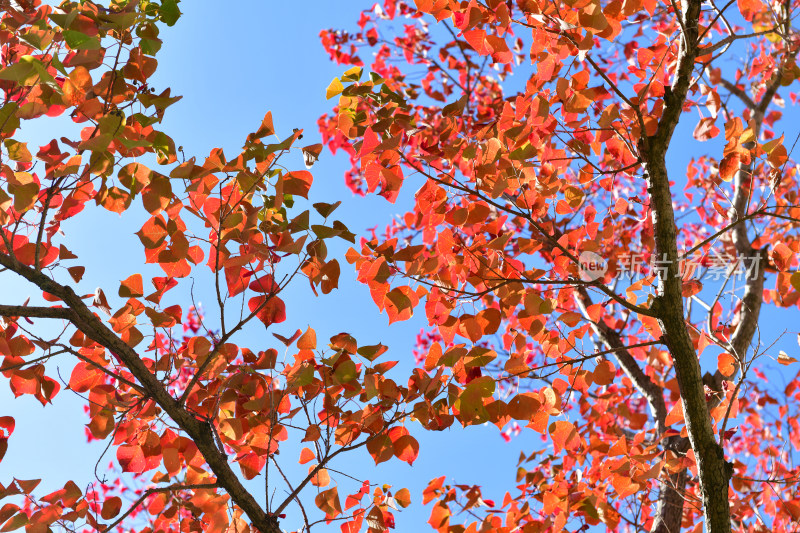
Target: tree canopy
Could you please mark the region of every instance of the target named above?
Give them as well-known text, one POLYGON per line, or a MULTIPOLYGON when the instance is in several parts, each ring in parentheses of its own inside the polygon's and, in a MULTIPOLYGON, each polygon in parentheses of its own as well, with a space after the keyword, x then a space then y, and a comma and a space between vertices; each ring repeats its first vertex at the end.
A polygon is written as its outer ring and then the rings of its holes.
MULTIPOLYGON (((793 330, 800 298, 798 177, 790 113, 800 45, 792 23, 796 6, 788 0, 675 1, 387 0, 361 12, 354 28, 322 30, 321 44, 344 73, 318 92, 333 105, 318 123, 322 144, 303 143, 304 130, 275 127, 271 112, 257 119, 236 153, 187 154, 161 124, 180 96, 152 86, 163 27, 181 23, 178 1, 63 2, 57 7, 32 0, 2 2, 0 65, 0 261, 4 283, 20 283, 41 295, 29 302, 0 301, 0 372, 15 396, 31 395, 47 406, 68 390, 86 399, 88 439, 105 441, 121 474, 136 479, 135 497, 103 480, 41 494, 37 480, 0 480, 0 530, 276 532, 291 528, 381 532, 395 527, 399 509, 426 504, 430 526, 439 533, 589 531, 791 531, 800 516, 796 454, 800 448, 797 359, 775 346, 793 330), (429 326, 418 338, 411 372, 387 356, 387 347, 341 333, 319 341, 313 325, 284 337, 274 325, 293 322, 284 301, 290 284, 307 283, 321 299, 336 289, 341 276, 358 277, 390 324, 423 314, 429 326), (486 495, 467 468, 459 481, 413 467, 429 433, 451 429, 453 450, 465 444, 467 426, 493 425, 507 441, 488 454, 515 453, 514 434, 540 434, 542 445, 522 451, 514 482, 501 494, 486 495), (99 208, 118 214, 136 227, 143 254, 113 294, 78 290, 99 268, 70 251, 77 226, 99 208), (325 149, 350 156, 346 183, 356 195, 378 195, 406 212, 383 222, 385 231, 349 228, 336 218, 341 198, 311 203, 312 167, 325 149), (376 480, 355 482, 333 468, 342 454, 409 463, 414 477, 431 479, 422 495, 376 480), (26 125, 52 122, 52 140, 37 148, 25 139, 26 125), (194 283, 211 287, 216 300, 203 312, 193 302, 194 283), (70 360, 71 375, 62 383, 49 362, 70 360), (286 155, 301 152, 307 168, 289 170, 286 155), (255 340, 242 335, 254 322, 270 334, 255 340), (676 152, 692 153, 687 167, 674 164, 676 152), (349 246, 342 258, 328 250, 349 246)), ((0 415, 0 461, 14 441, 15 417, 0 415)))

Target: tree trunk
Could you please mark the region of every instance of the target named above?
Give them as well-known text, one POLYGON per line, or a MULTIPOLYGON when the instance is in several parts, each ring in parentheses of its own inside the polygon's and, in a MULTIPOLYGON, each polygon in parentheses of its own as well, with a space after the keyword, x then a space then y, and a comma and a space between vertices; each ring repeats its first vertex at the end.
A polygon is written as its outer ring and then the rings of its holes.
POLYGON ((723 449, 717 442, 705 396, 700 365, 685 322, 675 219, 666 161, 666 153, 676 126, 680 118, 693 73, 698 41, 698 24, 701 8, 701 0, 683 0, 680 13, 675 14, 681 18, 682 33, 679 46, 676 70, 671 88, 665 95, 664 108, 655 136, 649 137, 643 132, 640 144, 645 165, 655 244, 655 258, 660 266, 657 270, 658 283, 657 294, 652 306, 673 361, 690 442, 696 458, 705 520, 705 528, 708 533, 730 533, 730 514, 728 494, 731 471, 725 460, 723 449))

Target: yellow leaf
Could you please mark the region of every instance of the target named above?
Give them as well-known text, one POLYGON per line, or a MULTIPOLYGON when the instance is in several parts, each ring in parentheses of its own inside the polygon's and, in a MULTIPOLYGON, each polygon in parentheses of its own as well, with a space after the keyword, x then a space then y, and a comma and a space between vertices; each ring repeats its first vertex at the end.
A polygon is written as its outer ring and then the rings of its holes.
POLYGON ((796 290, 800 291, 800 271, 793 273, 790 278, 790 282, 791 284, 795 289, 796 290))
POLYGON ((342 78, 347 81, 354 81, 354 82, 359 80, 363 72, 363 68, 359 67, 353 67, 344 72, 342 78))
POLYGON ((344 87, 338 78, 334 78, 328 87, 326 91, 326 99, 329 99, 340 94, 344 89, 344 87))
POLYGON ((742 134, 739 139, 739 143, 742 144, 746 144, 746 143, 755 141, 755 135, 752 129, 753 128, 747 128, 742 134))

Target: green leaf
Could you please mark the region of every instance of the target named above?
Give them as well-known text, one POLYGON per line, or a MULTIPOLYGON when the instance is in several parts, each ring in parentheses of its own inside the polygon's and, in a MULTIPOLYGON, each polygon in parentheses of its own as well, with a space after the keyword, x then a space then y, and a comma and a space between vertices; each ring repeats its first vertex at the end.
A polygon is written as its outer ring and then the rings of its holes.
POLYGON ((40 50, 44 51, 52 41, 54 33, 49 30, 36 29, 33 28, 19 37, 23 41, 40 50))
POLYGON ((800 291, 800 272, 793 272, 790 278, 790 281, 791 285, 796 289, 794 290, 800 291))
POLYGON ((269 144, 265 146, 265 152, 264 156, 271 154, 278 151, 288 150, 292 145, 293 141, 293 137, 289 137, 283 141, 279 143, 269 144))
POLYGON ((374 361, 377 357, 384 353, 388 350, 387 346, 380 344, 375 345, 358 347, 357 351, 358 355, 359 355, 370 361, 374 361))
POLYGON ((173 140, 163 132, 156 132, 154 136, 153 147, 157 155, 159 164, 169 164, 174 157, 175 153, 175 146, 173 140))
POLYGON ((15 115, 19 108, 18 104, 14 102, 9 102, 0 109, 0 132, 6 134, 10 134, 19 127, 20 123, 19 118, 15 115))
POLYGON ((539 152, 533 145, 526 141, 522 146, 514 150, 509 154, 509 158, 513 160, 517 160, 522 161, 532 159, 539 152))
POLYGON ((66 29, 70 27, 72 23, 77 17, 80 11, 76 9, 70 11, 67 13, 51 13, 48 15, 50 19, 62 28, 66 29))
POLYGON ((143 52, 148 55, 155 55, 160 49, 162 45, 162 41, 158 38, 159 32, 156 25, 148 22, 139 26, 136 31, 136 35, 140 37, 139 45, 143 52))
POLYGON ((31 85, 33 82, 32 78, 36 77, 36 71, 32 62, 37 61, 31 56, 23 56, 19 61, 1 70, 0 71, 0 79, 5 80, 13 81, 22 85, 31 85))
POLYGON ((310 214, 308 210, 306 210, 299 215, 294 218, 289 225, 289 229, 292 233, 296 233, 302 231, 306 231, 310 229, 309 222, 310 218, 310 214))
POLYGON ((84 49, 89 50, 98 49, 101 47, 99 38, 90 36, 78 31, 65 29, 62 33, 65 41, 70 48, 74 50, 79 49, 84 49))
POLYGON ((314 379, 314 366, 305 364, 296 372, 292 373, 288 376, 287 385, 292 388, 297 387, 302 387, 311 384, 314 379))
POLYGON ((54 68, 61 74, 66 77, 68 77, 69 73, 66 69, 63 64, 58 57, 54 55, 51 59, 50 65, 54 68))
POLYGON ((151 141, 143 140, 134 140, 120 137, 114 140, 117 142, 119 142, 129 149, 140 147, 147 147, 152 145, 151 141))
POLYGON ((342 202, 338 200, 336 203, 332 204, 320 202, 321 203, 314 203, 313 206, 318 213, 322 216, 326 218, 340 206, 342 202))
POLYGON ((340 235, 340 231, 321 225, 312 225, 311 228, 314 233, 321 239, 326 239, 338 236, 340 235))
POLYGON ((173 26, 177 21, 181 14, 181 12, 177 5, 180 0, 163 0, 159 13, 159 20, 165 23, 169 26, 173 26))
POLYGON ((459 115, 463 112, 467 102, 469 96, 465 95, 457 101, 447 105, 443 108, 442 113, 445 116, 452 116, 459 115))
POLYGON ((339 364, 334 372, 334 377, 340 384, 344 384, 354 380, 358 375, 356 368, 356 364, 351 360, 347 360, 339 364))
POLYGON ((339 232, 339 237, 352 243, 355 244, 355 234, 349 231, 349 230, 341 221, 335 220, 332 225, 333 229, 339 232))
POLYGON ((108 23, 113 28, 119 30, 124 30, 132 27, 136 22, 138 18, 138 13, 134 12, 104 13, 99 15, 98 18, 104 22, 108 23))
POLYGON ((455 403, 454 407, 459 410, 459 419, 465 424, 479 424, 489 420, 489 414, 484 404, 484 399, 492 396, 496 384, 491 376, 483 376, 472 381, 468 384, 459 396, 455 403))
POLYGON ((161 49, 162 41, 158 39, 140 39, 139 43, 143 53, 147 55, 154 56, 161 49))

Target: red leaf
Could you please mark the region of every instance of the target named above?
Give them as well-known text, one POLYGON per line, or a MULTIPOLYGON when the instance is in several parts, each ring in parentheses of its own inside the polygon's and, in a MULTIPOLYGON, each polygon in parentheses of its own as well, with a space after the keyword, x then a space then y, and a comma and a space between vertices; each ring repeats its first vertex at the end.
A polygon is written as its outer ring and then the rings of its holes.
POLYGON ((268 327, 272 324, 282 322, 286 320, 285 305, 281 299, 274 295, 272 296, 259 296, 251 298, 248 303, 249 308, 251 312, 256 312, 256 316, 268 327))
POLYGON ((4 416, 0 418, 0 429, 4 430, 5 437, 9 437, 14 431, 15 427, 15 419, 10 416, 4 416))
POLYGON ((794 254, 789 246, 779 241, 774 247, 771 253, 772 259, 778 269, 778 270, 785 271, 790 268, 794 254))
POLYGON ((275 283, 271 275, 265 275, 253 281, 249 284, 249 289, 256 292, 269 293, 274 293, 279 290, 279 286, 275 283))
POLYGON ((266 456, 258 455, 254 453, 248 453, 236 460, 239 462, 239 463, 243 476, 248 480, 255 478, 266 465, 266 456))
POLYGON ((117 458, 123 472, 143 473, 146 468, 146 461, 141 447, 136 445, 130 445, 126 444, 120 446, 117 450, 117 458))
POLYGON ((224 269, 226 284, 227 282, 229 296, 233 297, 244 291, 252 274, 251 272, 239 266, 229 266, 224 269))
POLYGON ((290 337, 286 337, 279 334, 273 332, 273 336, 283 343, 287 347, 291 345, 294 341, 298 339, 302 333, 301 329, 297 329, 294 334, 290 337))

